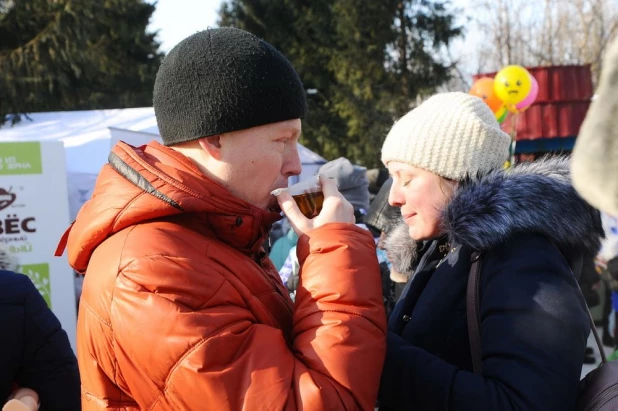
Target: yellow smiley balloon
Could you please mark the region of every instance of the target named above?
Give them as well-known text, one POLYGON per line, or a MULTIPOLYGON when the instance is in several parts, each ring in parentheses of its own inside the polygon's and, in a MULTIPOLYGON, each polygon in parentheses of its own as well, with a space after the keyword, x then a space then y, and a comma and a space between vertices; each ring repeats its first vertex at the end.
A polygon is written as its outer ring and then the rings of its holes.
POLYGON ((526 69, 518 65, 510 65, 505 67, 496 74, 494 84, 494 90, 497 96, 506 104, 510 104, 514 105, 524 100, 528 95, 532 86, 529 73, 526 69))

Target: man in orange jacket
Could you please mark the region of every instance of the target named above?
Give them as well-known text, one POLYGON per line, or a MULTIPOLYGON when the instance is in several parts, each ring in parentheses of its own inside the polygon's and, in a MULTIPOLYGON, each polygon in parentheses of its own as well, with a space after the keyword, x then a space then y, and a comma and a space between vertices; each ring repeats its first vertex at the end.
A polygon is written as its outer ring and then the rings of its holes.
POLYGON ((275 197, 270 192, 287 186, 288 178, 301 172, 297 143, 306 109, 305 93, 299 77, 288 61, 269 44, 244 31, 227 27, 197 33, 180 42, 167 56, 158 71, 154 92, 154 107, 164 146, 155 142, 136 148, 121 142, 115 146, 99 176, 92 199, 85 204, 67 235, 70 265, 85 275, 78 322, 78 359, 82 382, 83 410, 298 410, 370 409, 374 407, 385 350, 385 316, 382 302, 379 269, 371 233, 355 226, 352 208, 329 179, 321 179, 325 196, 323 211, 314 219, 305 219, 286 191, 275 197), (279 207, 286 213, 299 237, 298 254, 302 267, 301 282, 294 305, 261 246, 273 222, 280 218, 279 207))

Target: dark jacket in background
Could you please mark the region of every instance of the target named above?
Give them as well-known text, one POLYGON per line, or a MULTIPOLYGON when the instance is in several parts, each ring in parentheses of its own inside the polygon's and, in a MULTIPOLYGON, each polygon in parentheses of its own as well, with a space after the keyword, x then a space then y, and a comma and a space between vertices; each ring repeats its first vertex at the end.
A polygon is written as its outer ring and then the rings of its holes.
POLYGON ((594 288, 601 280, 600 274, 596 271, 594 259, 596 257, 592 254, 588 254, 583 256, 581 274, 579 279, 579 283, 587 305, 590 307, 594 307, 600 304, 600 297, 599 292, 594 288))
POLYGON ((382 233, 387 233, 392 226, 397 222, 400 221, 401 215, 400 207, 394 207, 389 205, 388 200, 389 195, 392 184, 392 178, 389 178, 382 186, 372 202, 367 213, 364 217, 364 223, 372 230, 376 232, 373 234, 378 236, 382 233))
MULTIPOLYGON (((371 203, 368 212, 363 218, 364 223, 376 238, 387 234, 389 230, 401 219, 400 209, 389 205, 388 200, 390 189, 392 185, 392 178, 388 178, 383 184, 371 203)), ((380 268, 383 294, 383 298, 386 314, 390 315, 395 306, 397 299, 406 284, 396 283, 390 277, 391 271, 388 262, 384 261, 380 263, 380 268)), ((380 240, 377 245, 379 248, 383 248, 383 244, 380 240)))
MULTIPOLYGON (((598 213, 579 198, 570 185, 566 160, 554 159, 531 164, 522 164, 506 172, 501 170, 484 177, 462 183, 445 211, 446 234, 425 251, 413 276, 390 318, 386 359, 380 389, 381 410, 474 410, 494 411, 520 410, 566 411, 574 407, 589 329, 584 300, 571 269, 571 261, 580 260, 584 253, 594 253, 598 249, 602 230, 598 213), (483 376, 473 374, 466 317, 466 288, 473 250, 481 252, 480 306, 483 376)), ((414 253, 414 244, 407 234, 407 226, 392 231, 399 235, 398 248, 388 253, 408 260, 414 253)))
POLYGON ((0 407, 12 392, 14 384, 33 389, 40 395, 41 411, 49 410, 68 411, 80 410, 80 382, 76 358, 72 350, 67 336, 60 323, 28 277, 8 271, 0 270, 0 327, 2 334, 0 341, 0 407))

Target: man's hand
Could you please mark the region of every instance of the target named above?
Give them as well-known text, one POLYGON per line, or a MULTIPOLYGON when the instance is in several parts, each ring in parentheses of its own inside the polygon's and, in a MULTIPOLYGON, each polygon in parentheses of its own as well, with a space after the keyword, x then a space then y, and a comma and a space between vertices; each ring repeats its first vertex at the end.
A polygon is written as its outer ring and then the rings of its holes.
POLYGON ((353 206, 347 201, 337 189, 335 182, 321 175, 320 180, 324 197, 323 207, 319 215, 312 219, 306 218, 300 210, 291 195, 284 188, 276 193, 278 202, 281 209, 286 215, 294 230, 299 236, 306 234, 313 229, 329 223, 354 223, 355 221, 353 206))

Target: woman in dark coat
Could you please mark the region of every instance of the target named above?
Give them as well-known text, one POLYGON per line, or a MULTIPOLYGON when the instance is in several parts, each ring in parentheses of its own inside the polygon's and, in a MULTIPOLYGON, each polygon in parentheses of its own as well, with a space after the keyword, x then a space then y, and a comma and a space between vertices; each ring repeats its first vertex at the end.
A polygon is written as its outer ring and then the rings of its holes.
POLYGON ((577 285, 583 254, 597 252, 602 232, 599 214, 578 197, 570 183, 567 160, 558 158, 520 165, 507 170, 501 168, 509 153, 510 137, 501 131, 491 111, 481 99, 462 93, 445 93, 431 98, 397 122, 387 137, 382 152, 382 159, 394 179, 388 202, 401 208, 403 223, 391 232, 385 244, 397 270, 417 266, 389 320, 388 345, 379 396, 381 410, 525 410, 566 411, 574 407, 587 340, 590 330, 584 299, 577 285), (474 374, 466 318, 466 290, 473 252, 481 254, 481 273, 479 291, 482 374, 474 374), (413 265, 418 248, 423 251, 422 259, 413 265))
POLYGON ((9 262, 8 252, 0 248, 0 328, 2 335, 0 342, 0 407, 17 387, 32 388, 39 396, 41 411, 69 411, 81 409, 80 402, 80 382, 76 359, 67 336, 57 318, 47 306, 45 301, 28 277, 4 269, 13 268, 9 262))

